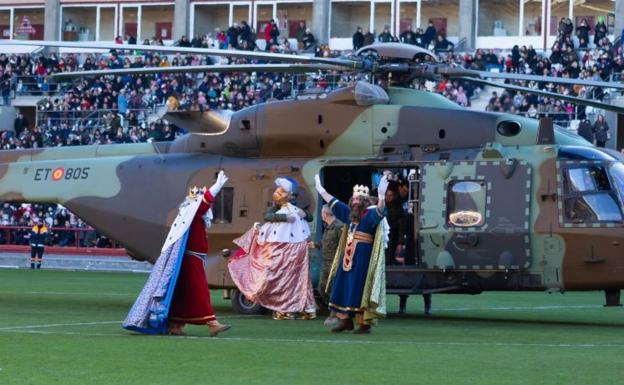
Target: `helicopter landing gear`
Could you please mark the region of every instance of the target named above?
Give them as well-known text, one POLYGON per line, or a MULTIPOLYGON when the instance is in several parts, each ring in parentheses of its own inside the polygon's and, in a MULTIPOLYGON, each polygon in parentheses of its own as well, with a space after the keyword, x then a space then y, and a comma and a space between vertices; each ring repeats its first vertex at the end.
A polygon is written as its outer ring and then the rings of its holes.
POLYGON ((618 289, 616 290, 605 290, 605 300, 606 302, 604 306, 607 307, 612 307, 623 306, 620 302, 620 290, 618 289))
POLYGON ((260 305, 250 301, 237 289, 232 289, 231 294, 232 307, 237 313, 250 315, 261 314, 266 310, 260 305))

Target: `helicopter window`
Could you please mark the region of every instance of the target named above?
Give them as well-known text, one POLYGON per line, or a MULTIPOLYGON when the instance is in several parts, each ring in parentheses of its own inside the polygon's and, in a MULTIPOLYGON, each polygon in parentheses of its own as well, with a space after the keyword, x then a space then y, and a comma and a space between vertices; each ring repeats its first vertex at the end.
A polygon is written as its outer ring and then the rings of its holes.
POLYGON ((485 222, 486 189, 484 181, 459 181, 450 185, 450 190, 448 194, 448 223, 453 226, 462 227, 469 227, 482 226, 485 222))
POLYGON ((232 221, 233 204, 234 190, 232 187, 224 187, 215 199, 215 201, 212 207, 213 213, 213 223, 218 224, 222 224, 231 223, 232 221))
POLYGON ((620 163, 614 163, 609 167, 609 172, 611 176, 616 189, 620 199, 620 203, 624 204, 624 164, 620 163))
MULTIPOLYGON (((602 222, 622 222, 622 215, 617 198, 612 190, 610 181, 604 167, 600 165, 592 166, 572 167, 563 170, 564 184, 563 211, 566 222, 576 223, 580 224, 602 222)), ((617 172, 612 172, 616 184, 619 183, 617 172)))
POLYGON ((599 166, 575 168, 567 169, 567 173, 564 174, 566 182, 565 185, 566 193, 604 191, 610 190, 610 184, 604 168, 599 166))
POLYGON ((617 203, 612 195, 608 193, 598 193, 596 194, 590 194, 579 197, 572 197, 564 199, 564 207, 567 219, 575 223, 598 222, 618 222, 622 220, 622 216, 617 203))

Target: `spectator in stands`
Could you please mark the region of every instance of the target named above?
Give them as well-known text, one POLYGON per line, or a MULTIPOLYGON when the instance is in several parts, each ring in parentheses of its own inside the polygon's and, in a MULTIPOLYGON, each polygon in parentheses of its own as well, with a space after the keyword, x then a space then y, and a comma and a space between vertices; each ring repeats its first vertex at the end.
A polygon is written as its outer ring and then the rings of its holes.
POLYGON ((245 20, 241 20, 240 29, 238 40, 239 38, 239 48, 245 50, 254 50, 255 46, 255 41, 256 37, 251 28, 245 20))
POLYGON ((296 34, 297 44, 298 42, 298 48, 299 50, 303 49, 304 45, 304 44, 303 40, 306 33, 306 27, 305 20, 304 22, 303 20, 299 22, 298 27, 296 34))
POLYGON ((189 41, 186 35, 183 35, 177 43, 178 46, 181 47, 191 47, 191 43, 189 41))
POLYGON ((373 44, 375 41, 375 34, 368 29, 366 29, 366 33, 363 36, 363 46, 367 46, 373 44))
POLYGON ((393 41, 393 37, 390 32, 389 29, 390 28, 386 25, 384 28, 383 32, 380 34, 378 38, 379 42, 384 43, 392 42, 393 41))
POLYGON ((316 45, 316 40, 314 36, 309 28, 307 28, 305 34, 303 38, 303 46, 302 48, 304 52, 309 52, 315 49, 316 45))
POLYGON ((558 30, 560 39, 561 38, 568 38, 572 35, 574 28, 573 24, 570 18, 565 17, 560 20, 558 30))
POLYGON ((191 41, 191 46, 195 48, 201 48, 202 46, 203 39, 200 35, 196 34, 194 38, 191 41))
POLYGON ((14 122, 14 127, 15 135, 19 137, 24 130, 28 129, 28 122, 21 112, 18 112, 17 116, 14 122))
POLYGON ((240 30, 238 25, 239 24, 235 22, 227 31, 227 36, 229 48, 236 49, 238 49, 239 46, 238 41, 240 30))
POLYGON ((357 51, 358 50, 364 46, 364 35, 363 35, 361 27, 358 26, 352 38, 353 51, 357 51))
POLYGON ((587 22, 586 18, 582 18, 578 26, 576 28, 576 35, 579 40, 579 44, 578 48, 581 49, 586 49, 589 43, 589 37, 590 29, 587 22))
POLYGON ((219 49, 226 49, 227 47, 227 37, 225 33, 219 28, 215 28, 215 38, 219 49))
POLYGON ((519 71, 521 55, 520 54, 520 50, 518 45, 514 45, 512 49, 511 60, 511 69, 514 73, 518 73, 519 71))
POLYGON ((597 24, 595 25, 594 32, 594 44, 599 47, 601 40, 605 38, 607 34, 607 28, 604 22, 604 17, 599 15, 597 24))
POLYGON ((272 18, 271 21, 266 25, 264 30, 266 46, 265 50, 270 52, 273 48, 273 46, 278 44, 279 29, 277 25, 272 18))
POLYGON ((10 105, 10 100, 11 90, 12 84, 14 80, 12 74, 11 67, 7 65, 4 72, 0 75, 0 91, 2 95, 3 105, 7 106, 10 105))
POLYGON ((434 48, 435 53, 437 54, 445 52, 448 52, 453 50, 454 45, 442 35, 438 35, 436 39, 436 42, 434 48))
POLYGON ((583 119, 580 123, 577 131, 578 135, 582 137, 589 142, 593 144, 595 140, 593 128, 589 119, 583 119))
POLYGON ((437 35, 437 31, 433 24, 434 23, 430 20, 428 24, 428 26, 423 36, 422 40, 424 48, 428 49, 430 44, 435 40, 437 35))
POLYGON ((598 114, 597 118, 593 126, 593 130, 596 142, 596 146, 601 147, 605 147, 606 143, 610 138, 609 127, 605 119, 604 115, 598 114))
POLYGON ((401 43, 415 45, 416 43, 415 38, 415 34, 412 29, 412 25, 410 24, 407 29, 400 34, 400 41, 401 43))

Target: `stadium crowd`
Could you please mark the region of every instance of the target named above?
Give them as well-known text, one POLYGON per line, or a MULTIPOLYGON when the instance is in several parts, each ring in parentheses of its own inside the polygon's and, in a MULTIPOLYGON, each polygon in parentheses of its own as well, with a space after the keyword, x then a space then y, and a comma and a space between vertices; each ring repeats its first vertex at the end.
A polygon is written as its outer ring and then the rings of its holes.
MULTIPOLYGON (((2 149, 12 149, 97 144, 130 143, 171 140, 185 132, 157 117, 161 111, 174 110, 239 109, 268 100, 290 98, 294 92, 314 88, 326 90, 341 87, 354 80, 353 75, 334 74, 311 77, 272 73, 201 74, 100 76, 81 79, 67 85, 57 84, 49 80, 49 75, 69 71, 200 65, 212 64, 210 57, 197 55, 168 55, 151 52, 113 50, 109 53, 87 54, 0 54, 0 91, 4 105, 10 104, 11 95, 32 93, 50 96, 39 103, 37 125, 19 114, 13 127, 0 127, 0 145, 2 149)), ((572 78, 607 80, 620 77, 624 67, 623 47, 608 40, 603 20, 599 21, 592 32, 584 19, 574 28, 570 19, 565 18, 560 21, 558 38, 549 53, 540 54, 531 46, 515 46, 511 51, 479 49, 472 53, 454 54, 452 44, 430 23, 426 30, 408 28, 398 36, 392 36, 387 28, 379 35, 358 28, 353 37, 353 49, 370 43, 399 41, 433 49, 442 61, 457 64, 469 69, 572 78)), ((317 43, 315 38, 302 22, 293 40, 279 36, 279 30, 273 21, 264 30, 264 47, 259 47, 256 33, 245 21, 189 40, 185 35, 175 44, 184 47, 254 50, 283 53, 313 52, 316 56, 333 57, 342 54, 317 43)), ((554 120, 563 124, 573 118, 586 122, 585 109, 553 98, 504 91, 492 93, 485 110, 525 115, 529 117, 554 116, 554 120)), ((85 224, 61 207, 45 205, 16 206, 5 203, 0 215, 3 226, 31 226, 35 218, 43 219, 50 227, 85 228, 85 224)), ((482 90, 467 82, 441 80, 432 86, 423 82, 415 82, 414 87, 427 87, 464 107, 482 90)), ((562 86, 524 81, 513 81, 520 85, 568 95, 603 99, 607 96, 602 89, 579 86, 562 86)), ((87 231, 78 241, 80 245, 97 246, 111 245, 106 238, 87 231)), ((50 241, 62 245, 76 244, 75 231, 59 231, 50 241)), ((25 241, 17 228, 10 233, 12 243, 25 241)), ((163 41, 145 40, 144 45, 161 45, 163 41)), ((0 234, 0 242, 7 242, 7 231, 0 234)), ((228 63, 246 63, 244 59, 229 59, 228 63)), ((130 36, 126 42, 135 45, 137 40, 130 36)), ((117 43, 125 42, 118 36, 117 43)))
POLYGON ((29 244, 28 236, 33 225, 39 220, 51 231, 45 242, 50 246, 61 246, 96 247, 109 248, 114 246, 110 239, 97 233, 79 218, 61 205, 49 204, 24 204, 18 205, 5 202, 0 207, 0 244, 25 245, 29 244))

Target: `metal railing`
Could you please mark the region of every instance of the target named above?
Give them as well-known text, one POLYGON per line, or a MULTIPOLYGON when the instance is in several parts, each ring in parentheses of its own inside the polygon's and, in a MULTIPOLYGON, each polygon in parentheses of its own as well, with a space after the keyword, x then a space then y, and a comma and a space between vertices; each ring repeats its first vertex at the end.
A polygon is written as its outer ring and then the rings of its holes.
POLYGON ((30 76, 18 76, 12 80, 12 85, 15 97, 22 96, 49 96, 56 95, 64 91, 64 88, 59 84, 54 81, 48 76, 28 75, 30 76))
MULTIPOLYGON (((50 235, 48 236, 47 245, 51 246, 68 247, 74 247, 89 248, 96 247, 114 249, 120 249, 119 245, 111 239, 98 235, 96 231, 92 227, 79 228, 54 227, 50 229, 50 235), (53 235, 59 235, 60 242, 54 242, 53 235)), ((0 244, 7 245, 30 245, 29 240, 24 236, 28 235, 32 227, 26 226, 8 226, 4 225, 0 227, 0 244)))
MULTIPOLYGON (((92 130, 106 128, 110 128, 112 121, 109 117, 112 112, 115 119, 119 119, 119 124, 126 132, 128 128, 128 121, 124 115, 120 114, 118 110, 109 109, 87 110, 64 110, 60 111, 50 110, 42 110, 38 109, 36 116, 36 123, 38 127, 44 126, 49 127, 65 127, 69 129, 79 128, 83 129, 92 130)), ((150 108, 136 109, 128 109, 128 111, 138 115, 140 122, 146 121, 148 116, 155 113, 156 106, 150 108)))
MULTIPOLYGON (((538 119, 544 117, 549 117, 553 119, 553 123, 567 129, 575 130, 577 128, 572 126, 571 122, 578 120, 578 107, 575 106, 575 111, 573 112, 559 111, 561 112, 540 112, 539 110, 535 116, 530 116, 528 112, 523 112, 517 111, 513 114, 521 116, 538 119)), ((507 111, 506 113, 512 113, 507 111)))

